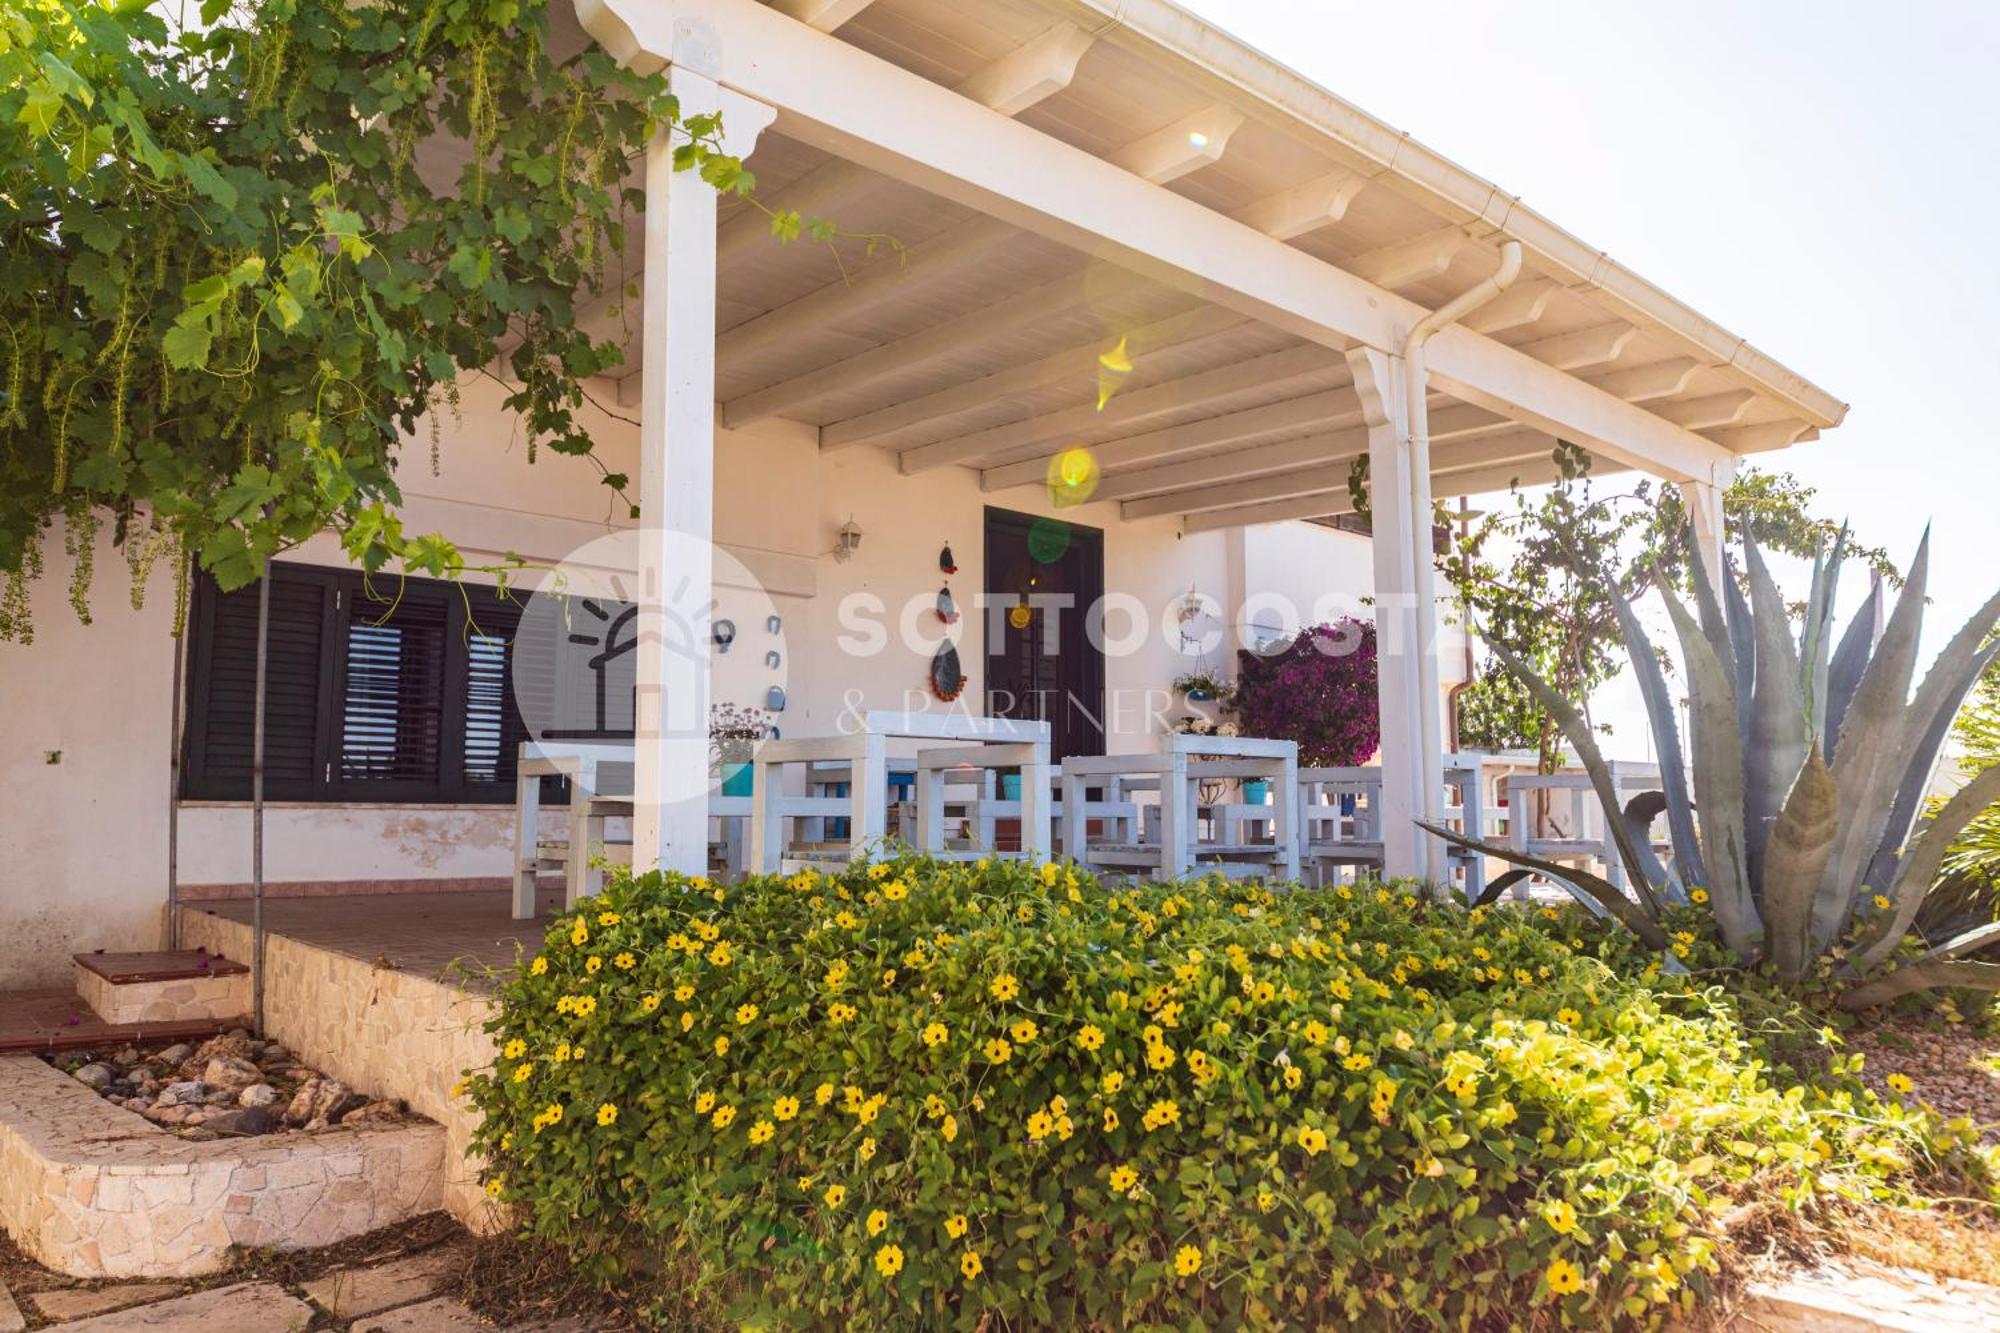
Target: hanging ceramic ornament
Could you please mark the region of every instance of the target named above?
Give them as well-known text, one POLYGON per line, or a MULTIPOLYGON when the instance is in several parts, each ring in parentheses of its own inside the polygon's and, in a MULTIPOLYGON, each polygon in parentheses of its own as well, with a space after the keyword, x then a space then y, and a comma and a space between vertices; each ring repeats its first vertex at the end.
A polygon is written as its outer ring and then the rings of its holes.
POLYGON ((939 645, 930 667, 930 682, 933 692, 941 701, 948 702, 955 700, 964 689, 965 679, 955 646, 948 640, 939 645))
POLYGON ((939 567, 941 572, 948 576, 959 572, 951 548, 947 542, 942 548, 939 558, 939 567))
POLYGON ((936 611, 941 621, 947 624, 956 623, 960 617, 948 586, 941 586, 936 601, 936 611))

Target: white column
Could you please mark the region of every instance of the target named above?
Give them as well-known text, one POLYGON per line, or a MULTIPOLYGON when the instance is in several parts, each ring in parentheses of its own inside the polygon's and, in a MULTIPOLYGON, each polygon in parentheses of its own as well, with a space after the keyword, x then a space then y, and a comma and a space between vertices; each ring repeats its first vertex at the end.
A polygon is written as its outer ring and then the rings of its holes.
MULTIPOLYGON (((1432 496, 1425 351, 1418 345, 1396 363, 1404 379, 1409 486, 1412 521, 1407 540, 1411 547, 1419 736, 1418 743, 1418 813, 1428 824, 1442 824, 1444 700, 1438 661, 1438 629, 1433 546, 1434 505, 1432 496)), ((1445 844, 1438 838, 1419 832, 1421 876, 1432 885, 1446 884, 1450 870, 1445 844)))
POLYGON ((1717 464, 1708 480, 1687 480, 1678 483, 1685 504, 1690 514, 1697 557, 1703 562, 1712 586, 1720 592, 1726 573, 1725 551, 1726 547, 1723 494, 1735 478, 1736 464, 1732 461, 1717 464))
MULTIPOLYGON (((705 874, 707 859, 708 739, 715 420, 716 192, 694 172, 673 169, 674 140, 662 133, 647 147, 639 497, 641 515, 633 840, 635 871, 657 866, 691 875, 705 874)), ((721 89, 709 78, 677 65, 669 76, 683 118, 721 111, 724 149, 745 156, 774 115, 773 109, 721 89)))
POLYGON ((1394 357, 1362 346, 1346 353, 1368 430, 1372 539, 1375 582, 1375 618, 1378 640, 1378 695, 1381 719, 1382 805, 1380 824, 1387 877, 1415 876, 1424 873, 1424 844, 1430 840, 1413 823, 1424 808, 1420 787, 1424 768, 1418 755, 1423 733, 1417 651, 1422 639, 1417 627, 1418 609, 1409 464, 1403 393, 1394 357))

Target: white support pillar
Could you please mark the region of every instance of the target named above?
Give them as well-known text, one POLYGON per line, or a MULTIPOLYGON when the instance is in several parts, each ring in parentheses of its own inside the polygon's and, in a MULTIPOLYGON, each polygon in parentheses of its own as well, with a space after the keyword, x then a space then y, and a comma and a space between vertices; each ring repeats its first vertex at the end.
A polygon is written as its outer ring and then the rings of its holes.
MULTIPOLYGON (((716 192, 693 171, 674 170, 674 142, 663 132, 647 147, 639 495, 638 637, 633 836, 633 869, 665 868, 690 875, 704 874, 707 866, 708 760, 715 418, 716 192)), ((684 118, 720 111, 724 150, 746 156, 775 111, 678 65, 669 75, 684 118)))
POLYGON ((1425 807, 1421 791, 1422 704, 1417 652, 1422 643, 1412 531, 1421 518, 1412 511, 1405 401, 1396 358, 1370 348, 1358 347, 1347 353, 1368 434, 1381 737, 1382 805, 1380 824, 1386 877, 1406 877, 1424 874, 1427 837, 1413 823, 1425 807))
POLYGON ((1690 515, 1697 555, 1707 572, 1712 586, 1719 590, 1726 575, 1726 534, 1723 507, 1723 494, 1735 479, 1736 466, 1733 459, 1713 467, 1710 479, 1681 481, 1678 486, 1690 515))

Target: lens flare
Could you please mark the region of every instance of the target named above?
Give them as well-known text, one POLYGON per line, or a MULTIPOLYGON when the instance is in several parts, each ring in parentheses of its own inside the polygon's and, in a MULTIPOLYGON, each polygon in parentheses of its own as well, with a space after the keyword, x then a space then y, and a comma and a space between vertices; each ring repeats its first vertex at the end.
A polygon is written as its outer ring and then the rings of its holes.
POLYGON ((1117 391, 1134 367, 1130 356, 1127 337, 1122 335, 1114 347, 1100 354, 1098 358, 1098 388, 1097 411, 1102 412, 1110 399, 1117 391))
POLYGON ((1027 540, 1028 551, 1031 558, 1038 563, 1049 564, 1061 559, 1068 551, 1072 538, 1071 526, 1060 520, 1041 517, 1031 525, 1027 540))
POLYGON ((1077 446, 1063 451, 1050 460, 1047 476, 1051 502, 1060 508, 1085 503, 1096 490, 1100 475, 1096 459, 1088 448, 1077 446))

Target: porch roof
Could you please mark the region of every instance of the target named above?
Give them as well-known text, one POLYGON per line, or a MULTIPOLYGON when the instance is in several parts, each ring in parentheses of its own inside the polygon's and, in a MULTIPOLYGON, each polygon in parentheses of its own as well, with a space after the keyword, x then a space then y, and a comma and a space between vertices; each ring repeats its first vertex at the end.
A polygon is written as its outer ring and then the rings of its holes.
MULTIPOLYGON (((1348 512, 1348 466, 1368 448, 1361 401, 1341 351, 1362 344, 1388 351, 1412 321, 1495 271, 1502 239, 1521 241, 1527 268, 1511 291, 1432 344, 1432 488, 1453 495, 1552 480, 1555 438, 1586 444, 1605 471, 1634 465, 1677 480, 1723 480, 1737 457, 1810 439, 1842 420, 1844 404, 1490 184, 1166 0, 773 0, 769 10, 745 0, 578 0, 587 25, 622 58, 655 65, 672 45, 725 86, 775 104, 779 115, 748 161, 767 206, 833 218, 849 241, 778 245, 762 212, 734 200, 720 214, 716 388, 723 427, 783 416, 816 428, 824 450, 869 446, 896 452, 905 473, 955 465, 977 469, 988 492, 1045 484, 1051 458, 1083 443, 1102 472, 1094 498, 1119 500, 1125 518, 1179 515, 1188 530, 1348 512), (1324 281, 1346 324, 1257 294, 1264 272, 1235 283, 1148 246, 1171 231, 1226 221, 1218 236, 1276 273, 1324 281), (920 117, 966 107, 966 166, 946 171, 863 126, 870 94, 920 117), (1020 159, 1026 149, 1102 188, 1095 220, 997 188, 1013 170, 978 162, 981 153, 1020 159), (784 96, 806 67, 867 84, 847 101, 784 96), (1134 366, 1100 410, 1099 356, 1123 338, 1134 366), (962 96, 902 103, 914 77, 962 96), (1075 151, 1136 177, 1131 190, 1075 151), (863 236, 894 238, 867 254, 863 236)), ((619 396, 636 404, 640 301, 612 298, 587 315, 594 330, 626 341, 632 374, 619 396)), ((637 243, 627 247, 628 283, 642 283, 637 243)))

